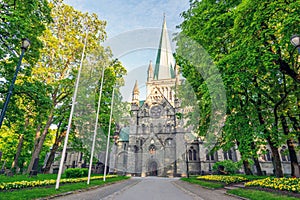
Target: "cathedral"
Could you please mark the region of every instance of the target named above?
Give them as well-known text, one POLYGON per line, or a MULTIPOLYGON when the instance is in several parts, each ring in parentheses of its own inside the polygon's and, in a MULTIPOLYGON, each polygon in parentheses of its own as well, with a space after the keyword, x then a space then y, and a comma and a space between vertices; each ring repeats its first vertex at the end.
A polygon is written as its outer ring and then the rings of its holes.
MULTIPOLYGON (((127 122, 119 125, 118 131, 114 134, 114 143, 111 149, 109 159, 109 173, 143 177, 148 176, 161 176, 165 177, 186 176, 189 174, 208 174, 212 173, 212 168, 215 162, 225 160, 239 161, 241 157, 235 146, 227 151, 219 150, 211 154, 202 140, 196 136, 193 136, 193 127, 187 125, 186 119, 180 116, 191 110, 182 107, 181 102, 176 96, 175 89, 184 82, 179 73, 179 67, 175 62, 172 51, 166 24, 166 20, 164 19, 157 52, 157 57, 155 63, 150 62, 148 69, 144 69, 147 74, 146 89, 146 100, 140 100, 139 96, 140 92, 137 82, 133 83, 132 100, 130 103, 130 116, 128 116, 127 122)), ((74 151, 72 148, 68 148, 64 164, 64 168, 87 167, 87 163, 83 158, 83 153, 74 151)), ((267 174, 273 174, 273 166, 271 152, 268 146, 264 146, 265 153, 260 153, 259 162, 264 173, 267 174)), ((282 166, 284 174, 290 174, 291 170, 290 156, 286 153, 287 147, 283 146, 279 149, 282 162, 282 166)), ((98 164, 94 168, 93 173, 103 173, 104 167, 105 152, 98 152, 98 164)), ((57 173, 59 164, 58 160, 52 164, 50 172, 57 173)), ((254 165, 252 171, 256 173, 254 165)), ((55 156, 59 156, 59 151, 55 156)), ((242 169, 238 172, 243 173, 242 169)))
MULTIPOLYGON (((132 92, 131 113, 129 126, 121 128, 114 146, 111 158, 111 164, 110 168, 116 172, 140 176, 174 176, 186 174, 186 165, 185 152, 187 144, 184 137, 186 133, 191 132, 191 128, 184 128, 184 121, 175 114, 181 111, 179 100, 176 97, 175 92, 176 86, 181 83, 178 66, 175 63, 166 25, 166 20, 164 19, 157 56, 155 64, 150 63, 147 71, 146 94, 146 100, 139 100, 139 89, 136 81, 132 92)), ((196 145, 193 151, 195 159, 199 150, 196 145)))
MULTIPOLYGON (((184 81, 180 78, 179 71, 179 67, 175 62, 171 47, 165 19, 164 19, 157 54, 156 63, 150 62, 147 72, 146 93, 146 100, 140 100, 139 97, 140 92, 136 81, 133 87, 129 121, 128 125, 121 125, 120 129, 114 137, 115 141, 110 156, 110 173, 144 177, 147 176, 162 176, 166 177, 183 176, 187 176, 187 174, 208 174, 212 173, 212 167, 215 162, 225 160, 231 160, 235 163, 241 159, 239 152, 234 147, 227 151, 219 150, 211 154, 200 139, 197 137, 191 140, 188 136, 192 134, 192 127, 186 126, 186 120, 179 117, 178 113, 185 114, 186 108, 181 107, 180 99, 176 99, 175 88, 184 81)), ((269 149, 266 146, 266 154, 261 156, 259 159, 262 169, 265 174, 272 174, 273 166, 269 149)), ((284 153, 286 148, 283 146, 280 151, 281 152, 283 171, 287 174, 291 172, 289 156, 284 153)), ((256 172, 254 165, 252 171, 256 172)), ((243 173, 242 169, 239 173, 243 173)))

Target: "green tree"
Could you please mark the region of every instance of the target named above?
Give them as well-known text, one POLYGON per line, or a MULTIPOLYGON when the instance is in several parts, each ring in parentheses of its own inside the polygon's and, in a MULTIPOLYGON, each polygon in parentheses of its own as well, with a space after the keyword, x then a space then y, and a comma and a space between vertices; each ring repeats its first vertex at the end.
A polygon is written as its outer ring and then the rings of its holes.
POLYGON ((42 43, 39 37, 43 34, 46 24, 52 21, 50 14, 50 8, 45 0, 34 1, 24 0, 18 1, 4 0, 0 2, 0 24, 1 28, 0 33, 0 65, 2 66, 0 70, 0 78, 7 81, 1 82, 0 87, 1 96, 3 100, 0 103, 2 108, 3 101, 9 85, 15 70, 14 70, 19 58, 18 52, 20 52, 21 42, 20 42, 22 38, 29 38, 32 44, 25 54, 23 61, 25 67, 21 69, 15 85, 14 92, 9 105, 1 131, 0 149, 4 152, 3 156, 8 166, 10 166, 18 168, 19 163, 18 161, 20 157, 24 162, 29 155, 30 142, 24 141, 30 138, 31 126, 31 116, 35 109, 33 102, 39 100, 33 98, 40 95, 33 92, 34 88, 40 87, 34 83, 27 83, 25 79, 29 79, 30 72, 33 65, 39 57, 39 51, 42 47, 42 43), (22 147, 25 145, 26 150, 22 152, 22 147), (14 141, 12 143, 6 141, 14 141))
MULTIPOLYGON (((289 92, 284 91, 293 91, 293 84, 292 80, 286 79, 282 72, 286 73, 288 71, 282 68, 282 60, 287 60, 288 52, 292 47, 288 45, 290 37, 295 30, 299 30, 297 25, 299 21, 298 17, 300 10, 295 8, 298 3, 293 1, 274 1, 271 3, 267 1, 260 2, 256 1, 244 1, 238 7, 236 11, 235 26, 232 32, 236 37, 236 43, 231 50, 233 55, 232 60, 242 68, 250 75, 247 88, 250 92, 251 101, 255 106, 257 110, 259 121, 263 129, 264 137, 267 141, 272 151, 272 155, 274 162, 275 172, 277 176, 283 176, 280 159, 277 147, 282 145, 284 141, 282 135, 282 128, 280 131, 279 120, 280 113, 285 110, 284 103, 287 99, 289 92), (288 83, 290 88, 286 88, 285 83, 288 83), (243 37, 241 34, 237 35, 237 33, 243 33, 243 37)), ((294 104, 291 101, 286 104, 294 104)))
POLYGON ((88 53, 100 46, 99 41, 103 41, 105 37, 105 33, 104 29, 106 24, 104 21, 99 20, 95 14, 84 14, 65 4, 62 1, 58 0, 50 3, 52 10, 53 23, 49 24, 47 29, 41 38, 44 44, 44 48, 41 50, 42 56, 32 72, 32 79, 39 80, 49 87, 49 92, 47 95, 51 97, 51 102, 47 111, 42 111, 39 115, 38 121, 40 120, 36 133, 34 147, 31 160, 28 166, 27 172, 29 173, 31 170, 35 159, 39 157, 42 148, 50 127, 54 120, 59 117, 54 115, 59 114, 59 113, 64 116, 66 114, 60 112, 60 105, 64 104, 68 105, 72 96, 74 87, 74 83, 78 67, 79 66, 87 30, 88 30, 87 39, 87 44, 86 53, 88 53))
MULTIPOLYGON (((202 45, 212 58, 219 70, 226 87, 227 95, 227 121, 218 141, 218 146, 237 144, 242 157, 245 161, 252 155, 258 170, 259 166, 257 158, 258 146, 266 141, 271 148, 276 176, 283 176, 278 148, 282 145, 288 136, 290 141, 294 136, 292 134, 284 133, 282 127, 294 125, 294 130, 298 130, 298 116, 295 111, 299 97, 299 93, 295 91, 297 81, 291 72, 291 68, 296 73, 291 57, 292 46, 288 45, 289 39, 293 32, 299 32, 299 13, 298 2, 292 1, 252 1, 248 0, 238 1, 217 1, 205 0, 201 1, 191 1, 190 9, 182 14, 184 21, 180 26, 183 34, 202 45), (283 123, 285 118, 281 118, 282 124, 278 123, 282 114, 292 122, 283 123)), ((201 86, 204 82, 192 73, 186 74, 187 79, 195 80, 193 87, 196 92, 205 89, 201 86)), ((293 142, 288 142, 289 150, 291 155, 295 154, 292 146, 293 142)), ((187 47, 179 43, 179 51, 185 51, 187 47)), ((297 163, 296 159, 291 163, 297 163)), ((186 70, 191 69, 187 66, 186 70)))

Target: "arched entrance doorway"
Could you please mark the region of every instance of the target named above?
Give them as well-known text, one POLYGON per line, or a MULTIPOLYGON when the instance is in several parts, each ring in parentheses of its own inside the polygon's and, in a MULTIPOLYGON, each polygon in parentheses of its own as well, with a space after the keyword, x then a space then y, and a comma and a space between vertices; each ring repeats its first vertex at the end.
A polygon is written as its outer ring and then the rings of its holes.
POLYGON ((153 161, 150 161, 148 167, 148 172, 149 176, 157 176, 158 174, 158 168, 157 170, 158 167, 157 162, 153 161))

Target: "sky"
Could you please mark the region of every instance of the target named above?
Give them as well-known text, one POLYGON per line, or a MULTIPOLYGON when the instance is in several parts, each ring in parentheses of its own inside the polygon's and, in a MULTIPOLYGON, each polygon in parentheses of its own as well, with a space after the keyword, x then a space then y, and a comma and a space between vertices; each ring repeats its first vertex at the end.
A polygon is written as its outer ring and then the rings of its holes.
MULTIPOLYGON (((189 0, 115 0, 111 1, 103 0, 65 0, 64 2, 83 12, 94 13, 98 15, 99 19, 107 21, 107 25, 106 30, 108 38, 103 45, 106 46, 110 46, 115 57, 119 59, 126 68, 129 74, 125 77, 125 86, 121 88, 121 92, 125 101, 131 101, 131 93, 136 79, 137 79, 141 94, 140 95, 141 99, 145 99, 145 84, 148 66, 150 61, 155 62, 156 58, 156 54, 159 42, 161 29, 164 15, 165 15, 170 37, 180 30, 175 28, 184 20, 180 17, 180 12, 181 13, 189 8, 189 0)), ((175 44, 173 44, 173 51, 175 48, 175 44)))

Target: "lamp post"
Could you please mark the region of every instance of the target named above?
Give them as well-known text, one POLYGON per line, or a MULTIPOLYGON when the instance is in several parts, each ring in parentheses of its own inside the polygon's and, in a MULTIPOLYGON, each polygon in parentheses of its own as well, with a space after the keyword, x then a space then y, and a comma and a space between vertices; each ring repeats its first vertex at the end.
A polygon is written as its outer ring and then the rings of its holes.
POLYGON ((300 35, 296 34, 294 35, 292 35, 292 37, 290 39, 291 44, 295 47, 294 50, 297 49, 298 49, 298 53, 300 54, 300 35))
MULTIPOLYGON (((294 48, 291 54, 289 64, 290 62, 293 57, 295 50, 298 49, 298 54, 300 54, 300 35, 296 34, 294 35, 292 35, 290 39, 291 44, 295 47, 294 48)), ((292 69, 295 70, 296 74, 297 73, 298 69, 295 68, 295 65, 293 61, 292 64, 292 69)))
POLYGON ((22 59, 26 50, 27 50, 30 45, 30 40, 26 38, 22 39, 22 44, 21 48, 22 50, 17 67, 15 72, 7 95, 6 98, 4 105, 1 111, 0 122, 0 128, 1 128, 8 105, 10 98, 11 97, 15 82, 19 71, 21 67, 22 59))

